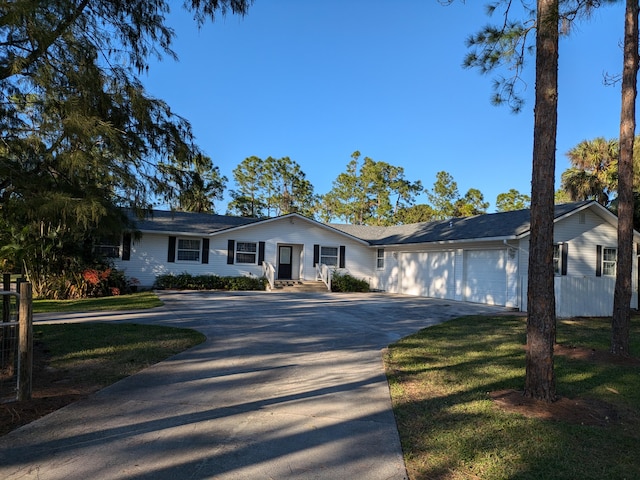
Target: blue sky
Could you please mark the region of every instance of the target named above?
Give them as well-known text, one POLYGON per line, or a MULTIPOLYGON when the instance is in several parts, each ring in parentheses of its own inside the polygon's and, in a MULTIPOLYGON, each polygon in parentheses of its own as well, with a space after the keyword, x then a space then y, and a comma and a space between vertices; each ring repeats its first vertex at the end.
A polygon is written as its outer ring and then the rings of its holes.
MULTIPOLYGON (((472 0, 443 7, 437 0, 256 0, 246 17, 227 16, 198 29, 189 14, 176 7, 167 20, 177 34, 174 48, 180 59, 154 62, 142 80, 151 95, 165 100, 175 112, 191 121, 198 143, 229 180, 227 189, 234 188, 232 171, 245 157, 289 157, 299 164, 319 195, 328 192, 356 149, 369 158, 403 167, 407 178, 431 189, 439 170, 451 173, 462 196, 472 187, 481 191, 494 212, 496 196, 513 188, 530 195, 532 152, 534 81, 533 56, 524 74, 526 104, 520 115, 490 104, 492 78, 461 66, 467 50, 464 39, 492 20, 484 14, 485 0, 472 0)), ((556 186, 568 164, 565 153, 582 140, 598 137, 615 138, 619 135, 620 87, 603 86, 603 73, 619 74, 622 64, 623 4, 599 9, 590 19, 575 26, 570 36, 561 40, 556 186)), ((216 204, 217 213, 225 213, 227 200, 216 204)), ((427 202, 423 194, 417 203, 427 202)))

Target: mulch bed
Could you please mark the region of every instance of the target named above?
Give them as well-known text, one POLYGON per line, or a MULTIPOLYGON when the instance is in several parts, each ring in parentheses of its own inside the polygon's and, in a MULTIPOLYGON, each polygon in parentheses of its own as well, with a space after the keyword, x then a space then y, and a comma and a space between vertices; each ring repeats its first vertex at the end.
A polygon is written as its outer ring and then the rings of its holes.
POLYGON ((96 385, 79 384, 65 371, 53 369, 49 365, 49 360, 47 352, 41 342, 36 341, 34 343, 32 385, 32 399, 24 402, 6 401, 0 404, 0 435, 4 435, 11 431, 46 415, 69 404, 86 397, 100 388, 96 385))
MULTIPOLYGON (((538 418, 584 425, 605 426, 618 419, 619 413, 614 406, 598 400, 583 398, 572 399, 561 397, 551 403, 532 399, 524 396, 522 391, 510 390, 503 390, 490 392, 489 396, 497 406, 508 412, 517 413, 530 418, 538 418)), ((632 357, 625 358, 614 355, 609 352, 564 345, 555 345, 554 350, 554 355, 596 363, 619 365, 640 366, 640 359, 632 357)))

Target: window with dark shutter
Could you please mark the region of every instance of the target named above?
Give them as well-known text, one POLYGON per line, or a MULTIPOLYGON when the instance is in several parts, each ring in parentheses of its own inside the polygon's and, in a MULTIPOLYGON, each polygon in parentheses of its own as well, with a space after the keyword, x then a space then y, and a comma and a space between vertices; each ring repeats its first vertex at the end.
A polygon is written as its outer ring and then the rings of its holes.
POLYGON ((176 237, 174 236, 169 236, 168 239, 168 252, 167 261, 170 263, 174 263, 175 261, 176 245, 176 237))
POLYGON ((203 238, 202 241, 202 256, 201 256, 203 265, 204 264, 208 264, 209 262, 209 250, 210 242, 208 238, 203 238))

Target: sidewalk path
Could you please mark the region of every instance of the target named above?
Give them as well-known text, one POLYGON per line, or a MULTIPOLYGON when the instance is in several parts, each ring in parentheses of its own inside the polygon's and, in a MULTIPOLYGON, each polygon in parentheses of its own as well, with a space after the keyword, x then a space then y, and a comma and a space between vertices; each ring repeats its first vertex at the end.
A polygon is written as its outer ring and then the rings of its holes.
POLYGON ((146 311, 37 316, 35 321, 122 321, 194 328, 208 336, 206 342, 117 383, 97 393, 0 438, 0 479, 74 480, 129 479, 179 480, 194 479, 405 479, 406 473, 381 360, 381 349, 399 338, 425 327, 462 315, 505 312, 503 308, 421 298, 380 294, 293 294, 197 292, 161 292, 165 307, 146 311))

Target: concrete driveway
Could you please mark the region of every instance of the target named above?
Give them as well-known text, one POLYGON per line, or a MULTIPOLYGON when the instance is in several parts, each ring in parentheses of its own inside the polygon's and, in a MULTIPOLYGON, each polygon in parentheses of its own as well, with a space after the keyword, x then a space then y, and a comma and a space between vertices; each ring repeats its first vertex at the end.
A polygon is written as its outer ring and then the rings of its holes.
POLYGON ((206 342, 117 383, 91 396, 0 438, 0 479, 171 479, 405 479, 406 473, 381 360, 381 350, 393 341, 428 326, 462 315, 502 313, 505 308, 385 294, 294 294, 195 292, 167 292, 159 294, 166 306, 148 311, 125 313, 50 315, 35 320, 67 321, 122 321, 194 328, 208 336, 206 342))

